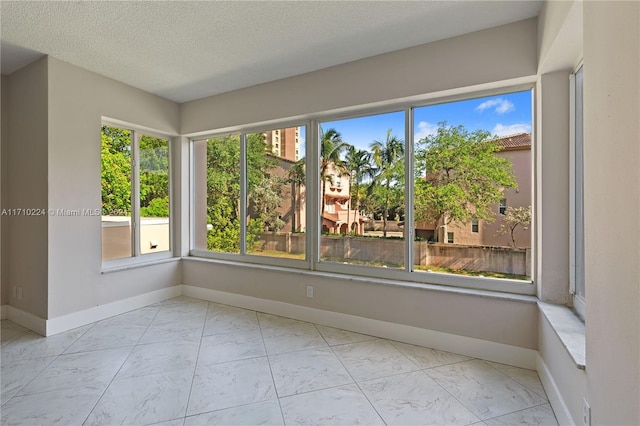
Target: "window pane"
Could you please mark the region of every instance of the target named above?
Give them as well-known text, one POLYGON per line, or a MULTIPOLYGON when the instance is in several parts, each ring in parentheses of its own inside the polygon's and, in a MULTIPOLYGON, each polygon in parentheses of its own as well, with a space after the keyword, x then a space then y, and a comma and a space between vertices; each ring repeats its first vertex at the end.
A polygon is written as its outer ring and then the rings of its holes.
POLYGON ((240 137, 238 133, 194 142, 194 202, 195 206, 194 223, 195 240, 193 245, 196 249, 230 253, 240 253, 240 137))
POLYGON ((169 140, 143 135, 139 138, 140 176, 140 253, 145 254, 170 250, 169 215, 169 140))
POLYGON ((320 186, 321 228, 320 257, 322 261, 392 268, 404 268, 404 149, 405 119, 403 111, 386 114, 322 123, 319 140, 321 153, 320 164, 320 186))
POLYGON ((306 228, 305 207, 306 203, 305 190, 306 186, 305 167, 304 148, 305 127, 292 127, 273 130, 262 133, 252 133, 247 135, 247 191, 248 198, 247 243, 247 252, 254 255, 282 257, 305 260, 305 232, 306 228))
POLYGON ((131 131, 107 126, 103 126, 101 132, 101 185, 102 207, 102 260, 106 260, 131 257, 132 255, 131 200, 132 178, 131 156, 132 150, 131 131))
POLYGON ((530 280, 532 174, 531 143, 531 91, 522 92, 423 107, 414 109, 414 212, 416 240, 414 244, 414 271, 440 272, 491 277, 530 280))

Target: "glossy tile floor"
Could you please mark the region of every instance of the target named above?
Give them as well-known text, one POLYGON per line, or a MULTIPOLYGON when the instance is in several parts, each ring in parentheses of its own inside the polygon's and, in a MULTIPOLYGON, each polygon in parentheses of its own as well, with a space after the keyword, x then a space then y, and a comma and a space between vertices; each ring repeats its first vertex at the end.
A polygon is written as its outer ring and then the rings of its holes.
POLYGON ((1 378, 1 425, 176 425, 295 424, 337 425, 354 424, 508 425, 523 424, 556 425, 556 421, 536 372, 294 320, 185 297, 179 297, 44 339, 9 321, 2 321, 1 378))

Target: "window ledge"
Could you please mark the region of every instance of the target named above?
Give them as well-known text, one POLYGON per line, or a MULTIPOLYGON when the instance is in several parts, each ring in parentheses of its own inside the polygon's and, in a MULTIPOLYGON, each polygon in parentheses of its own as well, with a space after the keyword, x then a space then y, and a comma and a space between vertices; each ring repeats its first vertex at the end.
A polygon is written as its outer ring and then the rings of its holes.
POLYGON ((303 275, 363 282, 376 285, 386 285, 399 287, 419 289, 432 291, 470 295, 495 299, 500 299, 525 303, 535 303, 539 300, 534 296, 516 294, 497 291, 475 289, 434 284, 378 278, 355 275, 321 271, 315 271, 276 266, 246 263, 242 263, 234 261, 198 257, 193 256, 182 257, 186 261, 226 265, 244 268, 254 268, 303 275))
POLYGON ((141 262, 130 263, 116 266, 108 267, 102 269, 100 274, 105 274, 144 267, 150 266, 172 262, 180 261, 182 259, 179 257, 169 257, 141 262))
POLYGON ((586 363, 586 359, 585 324, 571 309, 563 305, 556 305, 539 301, 538 304, 540 310, 545 316, 575 363, 578 369, 585 369, 586 363))

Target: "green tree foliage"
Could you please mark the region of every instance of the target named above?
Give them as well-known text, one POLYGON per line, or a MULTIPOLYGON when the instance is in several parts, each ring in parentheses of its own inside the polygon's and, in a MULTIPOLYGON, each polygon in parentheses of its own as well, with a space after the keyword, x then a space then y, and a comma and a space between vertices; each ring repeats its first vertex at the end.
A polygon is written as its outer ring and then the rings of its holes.
POLYGON ((108 215, 120 215, 125 216, 131 214, 131 131, 119 129, 103 125, 101 133, 101 185, 102 207, 103 214, 108 215))
POLYGON ((320 166, 321 190, 321 214, 324 213, 325 205, 326 182, 333 183, 330 171, 331 169, 340 174, 346 174, 347 172, 343 164, 342 157, 343 151, 347 148, 347 144, 343 141, 340 133, 332 128, 325 131, 321 127, 320 132, 320 147, 321 151, 320 166))
POLYGON ((404 182, 404 141, 396 136, 391 135, 393 129, 388 129, 385 141, 376 140, 371 145, 372 157, 375 167, 375 171, 372 184, 374 188, 374 197, 376 191, 383 194, 377 198, 382 201, 383 237, 387 237, 387 224, 390 208, 394 199, 396 203, 402 198, 404 182))
MULTIPOLYGON (((207 223, 212 226, 207 235, 207 246, 209 250, 221 252, 240 252, 240 139, 239 134, 207 139, 207 223)), ((249 202, 254 210, 248 221, 247 232, 247 248, 252 251, 260 235, 265 230, 265 225, 270 228, 278 228, 279 218, 269 216, 274 205, 279 206, 282 198, 275 199, 274 193, 280 195, 282 183, 280 179, 270 175, 269 171, 277 165, 277 160, 267 153, 263 134, 247 134, 247 186, 249 202), (265 189, 269 184, 273 185, 265 189)))
POLYGON ((140 215, 143 217, 169 217, 169 142, 164 139, 144 135, 139 139, 140 161, 140 215))
POLYGON ((495 219, 491 207, 502 198, 504 189, 517 187, 517 183, 513 175, 511 162, 495 154, 501 149, 489 132, 478 130, 470 133, 462 126, 448 126, 445 122, 441 122, 435 135, 429 136, 419 141, 415 156, 416 160, 415 169, 416 173, 415 188, 415 220, 447 224, 454 222, 465 224, 474 219, 489 221, 495 219))
MULTIPOLYGON (((374 169, 371 163, 371 155, 368 151, 357 149, 353 146, 349 146, 346 153, 344 165, 350 176, 350 186, 349 191, 351 198, 351 205, 347 215, 349 215, 352 209, 356 211, 360 211, 360 191, 358 190, 364 178, 372 178, 374 175, 374 169)), ((348 217, 347 221, 350 227, 351 225, 350 217, 348 217)))
POLYGON ((304 202, 301 199, 301 187, 305 186, 306 178, 306 173, 305 158, 302 158, 292 165, 287 171, 287 182, 292 185, 291 195, 292 199, 292 232, 300 231, 300 218, 297 217, 298 211, 298 204, 304 202))
POLYGON ((524 207, 524 206, 515 208, 510 206, 508 206, 505 211, 499 230, 497 231, 497 235, 503 235, 508 234, 511 239, 511 243, 513 247, 517 248, 514 233, 519 225, 523 230, 527 230, 530 226, 532 213, 531 206, 524 207))

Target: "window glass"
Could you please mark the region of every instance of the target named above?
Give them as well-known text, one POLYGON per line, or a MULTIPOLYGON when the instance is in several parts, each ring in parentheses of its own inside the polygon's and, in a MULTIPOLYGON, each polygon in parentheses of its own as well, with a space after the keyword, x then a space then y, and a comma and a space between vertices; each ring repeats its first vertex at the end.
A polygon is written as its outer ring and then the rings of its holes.
POLYGON ((102 204, 102 260, 120 259, 133 256, 132 213, 132 131, 108 126, 102 126, 101 135, 101 182, 102 204))
POLYGON ((195 201, 194 228, 195 238, 194 245, 196 249, 227 253, 240 253, 240 134, 224 135, 194 142, 194 187, 195 201))
POLYGON ((146 254, 170 250, 169 213, 169 140, 145 135, 141 135, 139 142, 139 151, 140 163, 139 172, 140 186, 139 190, 140 208, 140 254, 146 254))
POLYGON ((425 271, 513 279, 530 280, 531 274, 530 252, 531 236, 532 169, 531 148, 531 92, 527 91, 414 108, 414 196, 413 203, 416 241, 414 245, 414 270, 421 274, 425 271), (441 244, 455 242, 456 247, 443 248, 441 244))
POLYGON ((306 205, 306 177, 305 158, 300 156, 306 146, 300 142, 304 136, 304 127, 290 127, 258 133, 247 134, 247 193, 248 197, 247 246, 247 253, 255 255, 280 257, 305 260, 306 205), (279 139, 280 143, 273 143, 279 139))
POLYGON ((390 113, 322 123, 319 136, 320 154, 320 208, 321 226, 320 261, 388 268, 404 268, 404 149, 405 119, 404 112, 390 113))

